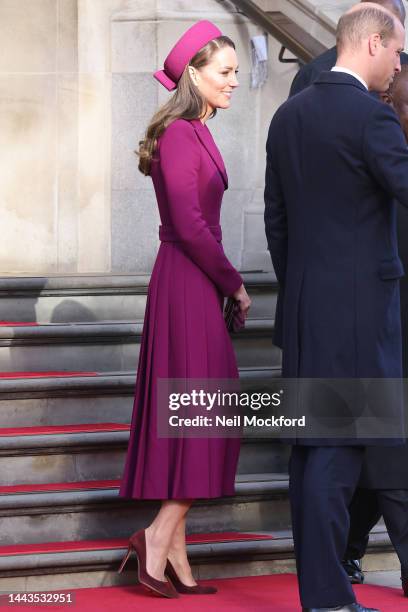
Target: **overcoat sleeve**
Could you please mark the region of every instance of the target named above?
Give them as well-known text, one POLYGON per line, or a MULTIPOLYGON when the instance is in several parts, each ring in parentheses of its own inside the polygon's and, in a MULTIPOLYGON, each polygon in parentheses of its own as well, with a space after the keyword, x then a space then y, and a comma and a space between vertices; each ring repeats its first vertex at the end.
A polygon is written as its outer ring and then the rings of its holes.
POLYGON ((374 177, 388 194, 395 198, 404 206, 408 208, 408 149, 405 138, 398 119, 392 108, 385 104, 378 104, 368 119, 363 133, 363 155, 374 177))
POLYGON ((276 310, 274 336, 274 343, 278 346, 282 348, 283 340, 283 296, 285 288, 285 281, 287 261, 288 238, 286 209, 282 190, 278 168, 276 167, 277 159, 274 149, 274 144, 276 140, 274 133, 277 124, 276 115, 271 122, 266 148, 267 150, 267 156, 264 199, 265 199, 265 211, 264 216, 266 237, 272 261, 279 285, 279 292, 276 310))
POLYGON ((220 244, 211 232, 203 217, 199 201, 198 182, 201 155, 199 142, 192 126, 187 121, 179 120, 169 125, 161 138, 160 145, 160 161, 172 225, 179 239, 183 249, 191 259, 213 282, 225 297, 231 295, 242 285, 242 278, 228 260, 220 244))
POLYGON ((266 148, 267 154, 264 197, 265 201, 265 211, 264 216, 266 237, 273 264, 278 281, 280 285, 284 286, 285 280, 287 257, 287 220, 286 209, 281 186, 279 172, 276 166, 277 157, 274 151, 274 144, 277 140, 274 137, 274 131, 277 123, 275 117, 272 121, 268 136, 266 148))

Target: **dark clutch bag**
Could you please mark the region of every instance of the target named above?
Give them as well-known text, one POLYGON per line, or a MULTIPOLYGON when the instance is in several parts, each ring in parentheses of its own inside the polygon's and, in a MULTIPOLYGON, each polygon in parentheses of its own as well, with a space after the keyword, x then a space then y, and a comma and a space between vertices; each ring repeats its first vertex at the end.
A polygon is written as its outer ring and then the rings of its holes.
POLYGON ((224 311, 224 318, 228 331, 233 332, 237 332, 241 330, 245 327, 245 320, 241 312, 238 301, 231 297, 229 297, 225 306, 224 311))

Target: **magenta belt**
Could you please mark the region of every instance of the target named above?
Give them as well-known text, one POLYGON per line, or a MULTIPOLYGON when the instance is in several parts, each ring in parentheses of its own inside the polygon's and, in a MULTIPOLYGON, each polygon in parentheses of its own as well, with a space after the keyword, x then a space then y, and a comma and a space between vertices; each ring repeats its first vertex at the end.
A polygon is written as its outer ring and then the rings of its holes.
MULTIPOLYGON (((180 242, 180 239, 172 226, 164 226, 162 224, 159 228, 159 237, 160 241, 165 242, 180 242)), ((210 231, 218 242, 222 242, 222 231, 220 225, 216 225, 214 226, 207 226, 210 231)))

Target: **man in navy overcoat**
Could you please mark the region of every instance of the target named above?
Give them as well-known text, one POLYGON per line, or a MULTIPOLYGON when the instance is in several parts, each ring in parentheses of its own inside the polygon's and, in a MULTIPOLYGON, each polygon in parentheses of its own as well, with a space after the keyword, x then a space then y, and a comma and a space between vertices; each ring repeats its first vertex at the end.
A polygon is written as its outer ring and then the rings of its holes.
MULTIPOLYGON (((314 84, 282 105, 273 118, 268 135, 265 198, 265 221, 268 244, 280 288, 275 323, 275 343, 283 349, 283 376, 289 378, 398 378, 402 376, 399 278, 405 273, 397 253, 394 197, 408 208, 408 152, 400 124, 393 110, 369 94, 367 90, 386 91, 394 76, 401 68, 399 56, 404 46, 405 31, 401 23, 387 10, 368 2, 354 7, 340 19, 337 32, 338 62, 332 71, 322 73, 314 84)), ((348 507, 359 479, 365 447, 357 440, 302 440, 293 447, 290 465, 290 493, 294 540, 301 600, 304 611, 337 610, 352 612, 368 610, 358 604, 341 561, 346 549, 349 524, 348 507)))
MULTIPOLYGON (((350 506, 350 529, 348 545, 343 564, 353 583, 364 582, 364 575, 361 568, 361 560, 365 553, 368 544, 370 531, 383 515, 390 537, 401 563, 401 576, 404 593, 408 596, 408 445, 401 446, 387 449, 386 456, 383 448, 370 447, 366 450, 361 479, 350 506)), ((337 48, 333 47, 301 68, 295 77, 290 90, 290 96, 295 95, 313 83, 323 71, 331 70, 337 60, 337 48)), ((408 282, 406 275, 401 281, 400 287, 403 349, 403 376, 408 377, 408 282)), ((408 210, 400 206, 397 209, 397 230, 399 254, 405 268, 408 264, 408 210)), ((408 72, 398 78, 398 89, 395 93, 399 118, 402 123, 408 98, 408 72)), ((395 14, 404 25, 407 12, 402 0, 375 0, 375 4, 380 4, 395 14)), ((401 53, 401 64, 408 68, 408 54, 401 53)), ((404 122, 406 139, 408 143, 408 126, 404 122)), ((385 97, 390 104, 390 96, 385 97)))

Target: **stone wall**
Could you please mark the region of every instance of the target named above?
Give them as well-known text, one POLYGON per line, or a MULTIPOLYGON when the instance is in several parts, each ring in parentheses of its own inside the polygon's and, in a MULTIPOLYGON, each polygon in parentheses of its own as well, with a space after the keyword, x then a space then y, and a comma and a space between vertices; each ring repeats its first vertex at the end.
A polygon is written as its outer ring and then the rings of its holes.
POLYGON ((191 13, 191 2, 180 0, 176 2, 159 2, 150 15, 140 8, 140 2, 128 3, 127 10, 113 16, 112 25, 112 241, 112 271, 142 272, 150 270, 155 257, 159 221, 151 181, 137 172, 134 149, 155 109, 171 95, 152 78, 152 72, 161 66, 168 52, 179 36, 198 19, 207 18, 216 22, 222 30, 236 42, 240 66, 239 75, 240 87, 234 93, 231 109, 221 112, 208 125, 224 157, 229 176, 230 186, 224 197, 222 220, 225 248, 233 263, 241 269, 270 269, 270 263, 263 231, 263 209, 262 194, 266 124, 278 103, 286 97, 289 84, 295 70, 293 65, 278 64, 277 57, 280 48, 275 41, 270 40, 271 72, 268 86, 263 90, 250 90, 250 36, 263 33, 257 27, 231 9, 231 5, 207 0, 196 4, 199 11, 191 13), (265 95, 268 100, 268 112, 262 118, 262 100, 265 95))
MULTIPOLYGON (((222 218, 226 251, 236 266, 242 270, 271 269, 263 228, 263 186, 267 129, 274 111, 286 98, 297 65, 278 62, 280 45, 269 37, 269 79, 261 90, 250 90, 250 36, 263 32, 238 13, 228 0, 199 0, 193 3, 184 0, 0 0, 0 32, 2 43, 0 58, 0 132, 2 141, 0 194, 3 236, 0 245, 0 274, 105 273, 150 273, 158 244, 157 230, 159 222, 151 183, 138 172, 134 151, 151 115, 169 94, 152 77, 177 37, 195 21, 204 18, 212 19, 236 42, 240 65, 240 88, 235 92, 231 109, 221 112, 208 124, 225 159, 231 185, 225 196, 222 218)), ((333 44, 335 24, 339 14, 350 5, 351 1, 285 0, 258 0, 264 10, 282 10, 327 45, 333 44)))
POLYGON ((2 48, 0 55, 0 164, 1 170, 0 193, 2 238, 0 242, 0 270, 5 273, 16 271, 30 272, 68 270, 74 262, 77 248, 76 211, 77 204, 76 157, 78 130, 77 70, 78 66, 76 22, 77 18, 76 0, 0 0, 0 33, 2 48))

